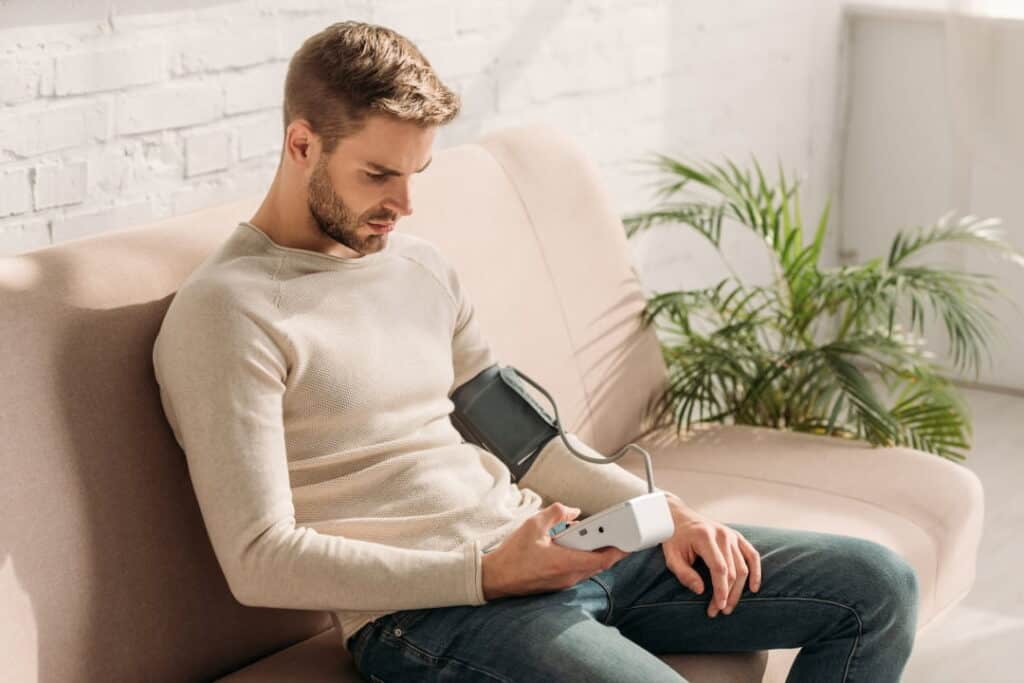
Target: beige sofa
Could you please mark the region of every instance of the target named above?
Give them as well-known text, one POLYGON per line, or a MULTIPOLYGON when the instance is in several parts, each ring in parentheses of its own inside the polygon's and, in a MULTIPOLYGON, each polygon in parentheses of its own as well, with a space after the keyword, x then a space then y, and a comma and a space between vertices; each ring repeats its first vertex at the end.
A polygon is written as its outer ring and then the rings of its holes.
MULTIPOLYGON (((251 217, 261 196, 228 205, 0 260, 0 373, 3 482, 0 681, 197 681, 224 677, 230 681, 359 681, 325 613, 244 607, 234 600, 214 559, 190 485, 184 458, 163 416, 151 364, 151 344, 180 281, 243 219, 251 217)), ((563 135, 542 127, 503 130, 472 144, 438 151, 430 171, 417 181, 414 215, 398 227, 433 240, 458 267, 500 361, 524 369, 555 395, 566 424, 597 449, 609 453, 648 430, 643 410, 664 384, 665 371, 653 330, 640 328, 638 316, 644 302, 621 225, 590 161, 563 135)), ((712 427, 676 440, 671 430, 650 431, 642 442, 654 456, 656 482, 718 520, 837 532, 870 538, 896 550, 915 566, 921 584, 920 629, 965 596, 972 584, 982 521, 982 488, 969 469, 924 453, 748 427, 712 427)), ((730 655, 692 654, 665 657, 692 682, 783 680, 796 650, 730 655)), ((641 460, 626 458, 624 465, 642 475, 641 460)))

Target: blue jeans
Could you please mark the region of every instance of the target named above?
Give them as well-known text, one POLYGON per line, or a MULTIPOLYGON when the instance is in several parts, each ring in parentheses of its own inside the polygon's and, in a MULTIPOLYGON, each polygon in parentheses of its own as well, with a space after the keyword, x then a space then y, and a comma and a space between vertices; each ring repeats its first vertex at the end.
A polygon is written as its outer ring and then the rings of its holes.
POLYGON ((713 586, 707 567, 699 556, 694 565, 706 584, 701 596, 686 588, 666 566, 661 545, 633 553, 601 573, 562 591, 496 599, 485 604, 404 610, 381 617, 354 634, 348 644, 358 670, 371 681, 533 681, 685 682, 684 678, 655 655, 665 653, 734 652, 801 647, 786 681, 883 683, 898 680, 914 645, 919 587, 914 569, 895 552, 875 542, 849 536, 791 529, 729 524, 761 553, 762 586, 756 594, 746 586, 732 614, 707 617, 713 586))

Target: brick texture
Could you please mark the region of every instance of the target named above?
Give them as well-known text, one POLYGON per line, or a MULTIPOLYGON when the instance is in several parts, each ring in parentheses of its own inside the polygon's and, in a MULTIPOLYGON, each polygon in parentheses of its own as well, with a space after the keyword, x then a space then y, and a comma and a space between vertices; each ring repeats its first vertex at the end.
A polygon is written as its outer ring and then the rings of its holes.
MULTIPOLYGON (((650 178, 637 173, 634 161, 653 150, 704 159, 747 159, 751 153, 772 164, 779 157, 790 170, 811 179, 801 198, 809 214, 831 186, 834 92, 840 36, 838 15, 845 0, 699 2, 687 0, 581 0, 549 3, 514 0, 264 0, 216 3, 197 9, 123 12, 113 5, 105 22, 76 21, 38 2, 34 25, 0 29, 0 253, 11 253, 198 209, 236 197, 263 192, 272 179, 281 151, 281 99, 288 60, 304 39, 333 22, 354 18, 388 25, 413 39, 464 102, 460 117, 439 132, 437 148, 468 142, 495 128, 541 121, 575 136, 596 162, 615 204, 623 212, 647 206, 651 202, 650 178)), ((635 242, 636 256, 656 270, 679 269, 680 260, 665 260, 664 254, 692 252, 669 247, 663 238, 635 242)))

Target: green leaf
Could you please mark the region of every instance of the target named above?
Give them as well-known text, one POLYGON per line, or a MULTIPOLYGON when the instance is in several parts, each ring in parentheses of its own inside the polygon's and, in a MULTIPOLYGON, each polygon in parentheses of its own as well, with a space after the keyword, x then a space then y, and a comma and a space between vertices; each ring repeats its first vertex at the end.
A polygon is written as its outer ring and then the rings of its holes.
POLYGON ((997 323, 987 306, 990 297, 1003 294, 990 276, 910 262, 941 242, 996 250, 1024 266, 1024 257, 994 231, 995 221, 966 217, 955 222, 949 213, 932 226, 899 231, 885 256, 857 265, 826 269, 821 264, 832 200, 825 203, 810 243, 804 245, 798 181, 788 179, 780 161, 777 180, 769 179, 755 156, 748 170, 731 161, 690 163, 657 154, 647 165, 661 176, 657 185, 658 205, 623 218, 628 237, 658 224, 697 231, 720 251, 723 220, 735 221, 762 238, 780 265, 773 287, 747 285, 736 275, 704 288, 650 294, 640 318, 655 328, 669 374, 664 393, 649 404, 658 421, 673 421, 677 431, 701 420, 763 425, 866 440, 877 445, 905 445, 952 459, 964 459, 971 431, 970 418, 953 389, 937 376, 936 367, 923 354, 919 337, 935 324, 945 328, 950 341, 950 357, 960 369, 978 369, 997 323), (876 386, 898 395, 884 401, 876 386))

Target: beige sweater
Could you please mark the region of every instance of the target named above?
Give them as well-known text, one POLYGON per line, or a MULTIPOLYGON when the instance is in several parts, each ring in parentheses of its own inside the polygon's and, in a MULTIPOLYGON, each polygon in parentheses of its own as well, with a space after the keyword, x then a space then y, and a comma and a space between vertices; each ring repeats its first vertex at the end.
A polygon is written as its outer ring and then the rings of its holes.
MULTIPOLYGON (((483 603, 481 550, 500 540, 543 506, 555 500, 582 508, 582 517, 646 491, 646 482, 614 464, 594 465, 572 456, 558 438, 549 443, 519 485, 511 482, 508 467, 488 452, 463 440, 450 421, 452 391, 495 361, 454 269, 430 242, 406 233, 391 232, 386 250, 354 259, 280 246, 254 225, 244 222, 187 278, 172 301, 154 344, 153 365, 165 414, 182 449, 213 550, 234 596, 244 605, 331 611, 344 643, 365 623, 396 610, 483 603)), ((597 454, 571 434, 571 442, 589 454, 597 454)))

